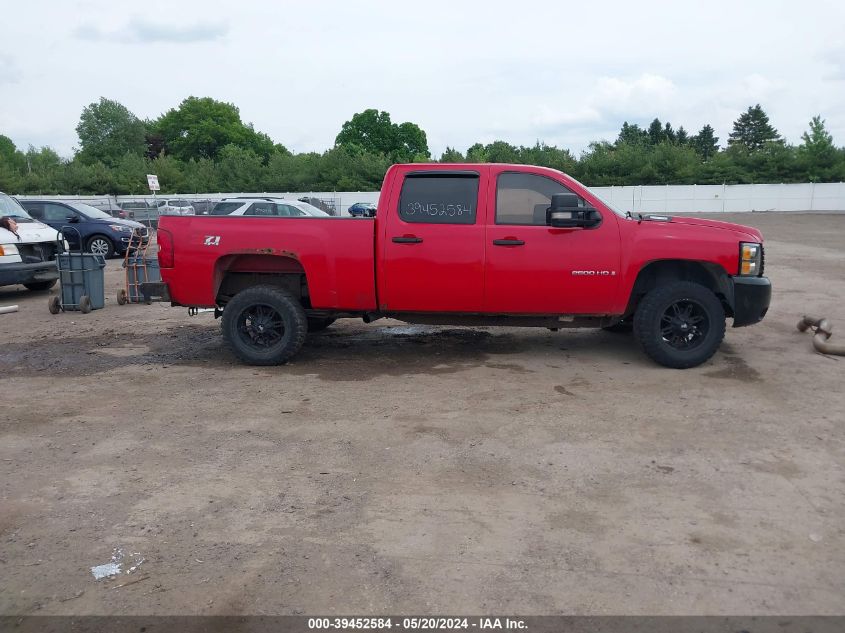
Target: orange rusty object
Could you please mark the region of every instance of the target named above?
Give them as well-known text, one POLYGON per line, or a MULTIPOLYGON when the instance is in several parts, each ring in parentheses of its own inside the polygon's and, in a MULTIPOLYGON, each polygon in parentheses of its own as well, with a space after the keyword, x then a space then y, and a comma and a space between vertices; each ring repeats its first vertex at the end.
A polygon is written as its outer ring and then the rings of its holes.
POLYGON ((805 315, 797 325, 798 330, 802 332, 813 329, 814 333, 813 340, 813 344, 816 350, 824 354, 845 356, 845 345, 836 345, 829 342, 829 340, 832 335, 832 326, 826 318, 819 319, 805 315))

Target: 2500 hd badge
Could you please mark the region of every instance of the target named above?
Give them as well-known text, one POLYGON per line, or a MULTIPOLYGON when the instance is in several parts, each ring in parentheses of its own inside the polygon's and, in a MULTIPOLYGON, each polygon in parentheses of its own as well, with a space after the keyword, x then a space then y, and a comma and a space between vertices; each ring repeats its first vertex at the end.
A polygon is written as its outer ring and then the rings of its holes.
POLYGON ((574 270, 570 272, 572 276, 616 276, 616 271, 602 270, 574 270))

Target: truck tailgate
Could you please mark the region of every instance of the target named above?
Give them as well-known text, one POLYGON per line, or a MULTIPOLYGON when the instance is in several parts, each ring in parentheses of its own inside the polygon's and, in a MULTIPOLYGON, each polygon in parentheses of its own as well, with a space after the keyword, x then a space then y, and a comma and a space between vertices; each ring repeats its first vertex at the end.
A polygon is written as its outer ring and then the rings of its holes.
POLYGON ((291 271, 300 266, 306 274, 312 308, 360 311, 375 309, 374 221, 364 219, 318 218, 273 218, 230 216, 162 216, 158 230, 167 234, 162 236, 162 248, 169 247, 173 255, 173 267, 165 267, 166 257, 160 256, 162 280, 168 284, 172 300, 182 305, 212 307, 216 302, 216 293, 225 270, 271 271, 279 263, 291 271))

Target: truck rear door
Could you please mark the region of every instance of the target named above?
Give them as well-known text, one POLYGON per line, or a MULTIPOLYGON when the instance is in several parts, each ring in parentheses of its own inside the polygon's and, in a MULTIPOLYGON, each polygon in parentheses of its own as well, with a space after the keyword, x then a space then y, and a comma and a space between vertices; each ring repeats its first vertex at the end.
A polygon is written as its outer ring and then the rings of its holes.
POLYGON ((620 276, 620 239, 616 216, 609 210, 600 211, 603 221, 596 227, 571 229, 553 228, 546 225, 546 210, 550 205, 552 195, 559 193, 575 193, 583 200, 587 192, 564 184, 552 173, 546 174, 495 166, 491 172, 489 185, 491 200, 485 243, 486 255, 486 287, 484 311, 488 313, 531 314, 611 314, 615 305, 620 276))
POLYGON ((487 187, 482 172, 416 168, 412 166, 399 172, 390 191, 387 209, 378 211, 385 216, 384 232, 381 236, 381 248, 379 300, 381 310, 395 312, 480 312, 483 304, 484 226, 487 187))

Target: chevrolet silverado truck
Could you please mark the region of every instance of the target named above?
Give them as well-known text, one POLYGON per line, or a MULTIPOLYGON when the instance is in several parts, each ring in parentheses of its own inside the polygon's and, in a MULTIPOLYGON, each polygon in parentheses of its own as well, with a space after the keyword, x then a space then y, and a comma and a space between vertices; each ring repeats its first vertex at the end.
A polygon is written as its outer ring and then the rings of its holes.
POLYGON ((687 369, 709 360, 724 338, 727 317, 736 328, 762 321, 770 302, 771 284, 764 274, 763 238, 753 227, 689 217, 637 216, 617 211, 572 178, 556 170, 532 166, 497 164, 402 164, 387 170, 374 219, 225 216, 161 216, 158 237, 162 283, 147 285, 143 292, 191 309, 214 308, 230 348, 244 362, 258 365, 283 364, 300 350, 308 332, 327 328, 336 318, 362 318, 366 323, 384 317, 421 324, 531 326, 548 328, 589 327, 632 331, 645 353, 662 366, 687 369))

